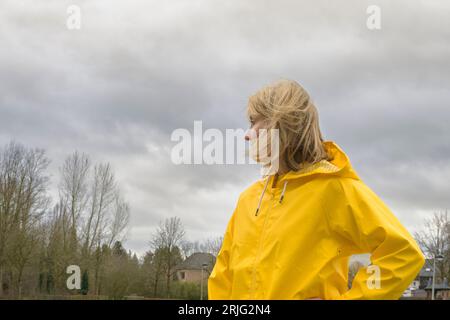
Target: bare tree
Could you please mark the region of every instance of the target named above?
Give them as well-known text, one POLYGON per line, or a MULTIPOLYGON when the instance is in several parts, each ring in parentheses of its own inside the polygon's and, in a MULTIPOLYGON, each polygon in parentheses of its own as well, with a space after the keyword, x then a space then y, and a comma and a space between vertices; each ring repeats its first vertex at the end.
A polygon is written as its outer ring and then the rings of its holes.
POLYGON ((77 249, 78 237, 79 220, 87 205, 89 198, 88 176, 91 165, 90 159, 85 153, 81 154, 77 152, 68 157, 60 170, 61 180, 59 188, 61 203, 67 210, 70 220, 68 233, 69 235, 69 248, 74 254, 77 249))
POLYGON ((48 181, 45 171, 49 165, 49 161, 42 149, 27 149, 23 146, 12 141, 0 154, 0 295, 3 294, 3 268, 8 261, 13 268, 16 294, 21 295, 21 281, 24 268, 36 243, 36 237, 35 228, 41 219, 49 203, 49 198, 46 193, 48 181))
POLYGON ((437 273, 441 278, 448 277, 450 276, 450 222, 447 210, 435 212, 431 218, 425 220, 424 227, 421 231, 414 233, 415 237, 422 249, 431 259, 438 255, 442 255, 445 258, 441 261, 436 261, 437 273))
POLYGON ((46 222, 47 230, 43 244, 44 248, 44 253, 41 259, 40 274, 40 292, 51 293, 55 291, 63 291, 65 272, 67 266, 74 263, 74 253, 70 251, 70 239, 67 235, 68 230, 71 230, 71 220, 66 207, 62 201, 61 201, 54 206, 52 211, 48 214, 46 222))
POLYGON ((201 251, 210 253, 216 257, 217 257, 218 254, 221 248, 223 240, 223 237, 221 236, 217 237, 211 238, 206 239, 203 245, 203 250, 201 251))
POLYGON ((84 255, 89 256, 92 252, 93 248, 100 245, 104 239, 105 233, 104 235, 107 219, 107 214, 112 210, 112 206, 114 202, 116 187, 115 179, 109 164, 101 164, 94 167, 94 176, 89 197, 90 195, 90 209, 87 214, 83 228, 83 237, 84 241, 83 250, 84 255))
MULTIPOLYGON (((24 288, 28 293, 35 292, 43 293, 68 293, 65 283, 67 276, 65 272, 68 264, 79 264, 94 280, 94 292, 99 295, 102 276, 105 271, 105 263, 110 255, 112 245, 123 240, 125 236, 130 214, 129 206, 122 196, 110 165, 106 163, 92 166, 88 156, 77 152, 67 157, 60 169, 59 196, 52 210, 49 210, 50 199, 47 195, 48 178, 45 172, 49 163, 44 151, 39 149, 28 149, 17 143, 12 142, 0 150, 0 296, 4 295, 4 285, 11 295, 21 296, 24 288)), ((135 269, 139 267, 139 262, 129 254, 130 265, 135 269)))
POLYGON ((130 216, 130 209, 129 205, 122 197, 118 191, 117 191, 114 198, 114 203, 113 207, 112 216, 109 220, 107 226, 108 226, 107 235, 108 240, 107 243, 110 248, 115 241, 119 241, 123 242, 125 237, 126 229, 128 225, 130 216))
POLYGON ((224 238, 221 236, 208 238, 202 241, 203 242, 195 241, 183 240, 180 245, 180 247, 184 260, 191 255, 196 252, 204 252, 209 253, 215 256, 217 256, 222 244, 223 239, 224 238))
POLYGON ((158 228, 151 241, 151 244, 155 252, 159 251, 163 253, 166 279, 166 283, 167 297, 170 297, 170 286, 171 280, 174 270, 174 266, 180 262, 176 257, 178 253, 181 256, 179 248, 182 242, 185 232, 182 224, 180 218, 176 217, 171 217, 160 223, 158 228))
POLYGON ((180 242, 180 247, 183 259, 185 259, 195 252, 197 247, 198 247, 198 243, 193 242, 188 240, 184 240, 180 242))

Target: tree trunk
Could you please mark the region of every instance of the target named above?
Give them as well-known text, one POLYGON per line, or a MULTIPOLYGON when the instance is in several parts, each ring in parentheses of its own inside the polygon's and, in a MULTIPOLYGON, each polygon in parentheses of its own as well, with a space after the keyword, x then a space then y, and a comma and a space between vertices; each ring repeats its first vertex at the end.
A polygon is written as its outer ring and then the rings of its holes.
POLYGON ((3 267, 4 266, 0 265, 0 297, 4 296, 3 295, 3 267))

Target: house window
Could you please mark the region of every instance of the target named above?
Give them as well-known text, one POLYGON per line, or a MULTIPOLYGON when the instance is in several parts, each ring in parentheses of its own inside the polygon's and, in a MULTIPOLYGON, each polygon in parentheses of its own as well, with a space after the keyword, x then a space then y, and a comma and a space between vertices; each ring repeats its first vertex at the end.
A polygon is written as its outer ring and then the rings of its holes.
POLYGON ((183 280, 185 279, 185 272, 181 271, 183 272, 180 272, 180 279, 183 280))

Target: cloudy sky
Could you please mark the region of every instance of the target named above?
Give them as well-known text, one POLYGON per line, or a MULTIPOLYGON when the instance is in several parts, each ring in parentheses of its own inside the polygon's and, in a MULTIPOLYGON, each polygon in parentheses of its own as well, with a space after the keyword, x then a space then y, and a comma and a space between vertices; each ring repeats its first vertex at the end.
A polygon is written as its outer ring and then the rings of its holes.
POLYGON ((70 0, 1 0, 0 8, 0 146, 13 139, 27 146, 45 148, 52 161, 49 171, 52 176, 52 189, 56 189, 58 170, 65 157, 76 150, 88 153, 94 161, 110 161, 133 211, 126 247, 142 254, 147 248, 151 233, 162 219, 175 215, 182 219, 189 239, 196 240, 222 235, 240 192, 258 178, 258 167, 249 165, 188 165, 176 166, 171 162, 170 153, 175 143, 169 139, 175 128, 193 129, 193 120, 203 120, 203 128, 246 128, 245 108, 248 96, 262 86, 280 78, 295 79, 308 90, 319 110, 321 127, 326 139, 336 141, 348 155, 360 176, 389 206, 411 232, 420 228, 422 221, 434 211, 450 207, 450 2, 446 0, 323 1, 275 0, 168 0, 100 0, 90 1, 70 0), (69 30, 66 25, 67 9, 72 3, 81 7, 81 30, 69 30), (381 9, 381 30, 368 30, 366 7, 376 3, 381 9))

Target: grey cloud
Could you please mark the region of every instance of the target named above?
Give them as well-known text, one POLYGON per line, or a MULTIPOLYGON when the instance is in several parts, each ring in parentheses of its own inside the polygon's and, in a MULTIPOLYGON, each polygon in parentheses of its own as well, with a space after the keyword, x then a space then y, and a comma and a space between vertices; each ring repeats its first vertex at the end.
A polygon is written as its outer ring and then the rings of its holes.
POLYGON ((245 109, 248 96, 265 84, 282 77, 296 79, 308 89, 319 110, 324 136, 341 145, 362 177, 386 202, 394 207, 400 219, 409 227, 415 227, 423 216, 438 207, 449 207, 448 186, 450 148, 448 120, 450 116, 449 101, 450 6, 447 1, 377 1, 382 10, 382 30, 373 32, 366 28, 366 9, 373 1, 350 0, 345 2, 315 1, 174 1, 79 1, 83 15, 82 30, 69 32, 65 27, 66 8, 73 1, 8 1, 0 4, 0 142, 5 143, 11 139, 47 149, 53 161, 51 169, 56 184, 57 170, 66 155, 76 149, 89 153, 97 161, 111 161, 134 210, 128 243, 135 251, 144 252, 149 235, 160 219, 174 214, 181 217, 192 237, 210 234, 221 234, 239 193, 258 176, 255 166, 175 166, 170 162, 171 132, 177 128, 192 129, 194 120, 203 120, 204 128, 246 128, 245 109))

